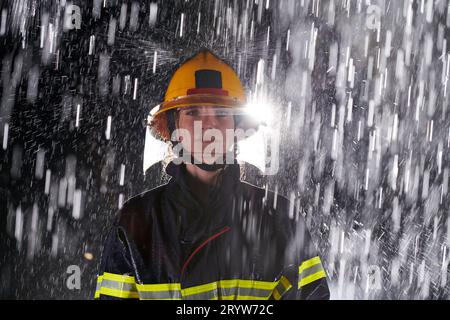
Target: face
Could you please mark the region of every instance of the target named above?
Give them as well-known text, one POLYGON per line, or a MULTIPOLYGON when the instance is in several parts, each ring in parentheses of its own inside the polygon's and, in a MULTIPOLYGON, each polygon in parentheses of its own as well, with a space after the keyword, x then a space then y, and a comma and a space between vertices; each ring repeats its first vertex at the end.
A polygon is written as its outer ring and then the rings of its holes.
POLYGON ((232 133, 235 125, 231 108, 211 106, 190 106, 180 108, 177 113, 176 120, 180 140, 185 150, 189 152, 198 160, 208 163, 212 163, 218 158, 222 157, 232 146, 234 141, 232 133))

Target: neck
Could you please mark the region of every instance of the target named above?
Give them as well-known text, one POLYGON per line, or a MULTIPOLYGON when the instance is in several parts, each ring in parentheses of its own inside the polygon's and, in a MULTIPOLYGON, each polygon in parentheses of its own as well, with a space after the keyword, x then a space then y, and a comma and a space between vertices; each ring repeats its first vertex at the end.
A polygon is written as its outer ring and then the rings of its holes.
POLYGON ((211 186, 215 186, 218 181, 219 174, 222 170, 221 169, 214 171, 209 171, 203 170, 196 166, 192 164, 186 163, 186 170, 188 174, 187 177, 188 177, 187 182, 190 188, 196 196, 202 203, 206 203, 208 196, 208 192, 211 188, 211 186))
POLYGON ((216 185, 218 178, 219 174, 222 170, 220 169, 213 171, 209 171, 203 170, 197 166, 189 163, 186 163, 186 169, 189 175, 189 180, 193 180, 191 182, 208 186, 212 186, 216 185))

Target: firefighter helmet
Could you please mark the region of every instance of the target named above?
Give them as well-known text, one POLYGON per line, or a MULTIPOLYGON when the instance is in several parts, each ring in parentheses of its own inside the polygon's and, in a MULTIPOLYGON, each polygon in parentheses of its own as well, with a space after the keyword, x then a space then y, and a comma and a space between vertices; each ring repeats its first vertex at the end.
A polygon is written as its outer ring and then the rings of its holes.
POLYGON ((164 141, 170 141, 171 134, 168 122, 167 111, 184 107, 197 105, 232 108, 233 114, 238 115, 239 122, 235 126, 245 130, 250 129, 257 129, 258 123, 245 110, 246 98, 244 89, 239 78, 236 73, 231 67, 209 51, 203 50, 181 65, 176 71, 171 79, 164 97, 164 101, 152 109, 147 120, 153 135, 157 138, 164 141))

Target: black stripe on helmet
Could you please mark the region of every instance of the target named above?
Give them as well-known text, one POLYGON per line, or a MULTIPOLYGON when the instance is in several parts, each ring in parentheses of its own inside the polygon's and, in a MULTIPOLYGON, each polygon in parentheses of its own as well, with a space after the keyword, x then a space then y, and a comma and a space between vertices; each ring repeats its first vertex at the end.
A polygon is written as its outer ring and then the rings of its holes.
POLYGON ((222 89, 222 81, 221 72, 214 70, 210 70, 204 69, 206 70, 199 70, 195 72, 195 76, 196 88, 215 88, 222 89))

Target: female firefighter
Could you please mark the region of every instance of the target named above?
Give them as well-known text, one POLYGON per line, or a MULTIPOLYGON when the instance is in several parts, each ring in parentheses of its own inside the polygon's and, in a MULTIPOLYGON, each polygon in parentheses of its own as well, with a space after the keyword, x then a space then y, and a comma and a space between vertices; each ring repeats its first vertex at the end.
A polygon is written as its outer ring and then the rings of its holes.
POLYGON ((108 236, 103 250, 95 297, 101 299, 133 298, 146 299, 330 299, 325 271, 301 215, 290 218, 289 200, 266 189, 262 189, 240 180, 240 168, 235 159, 237 136, 226 135, 229 130, 249 130, 258 126, 245 112, 245 92, 235 71, 209 51, 203 50, 183 64, 174 74, 170 82, 163 102, 150 112, 149 123, 154 136, 173 145, 179 156, 167 165, 164 171, 172 177, 168 183, 133 197, 124 203, 108 236), (214 149, 208 148, 212 144, 216 145, 214 149))

